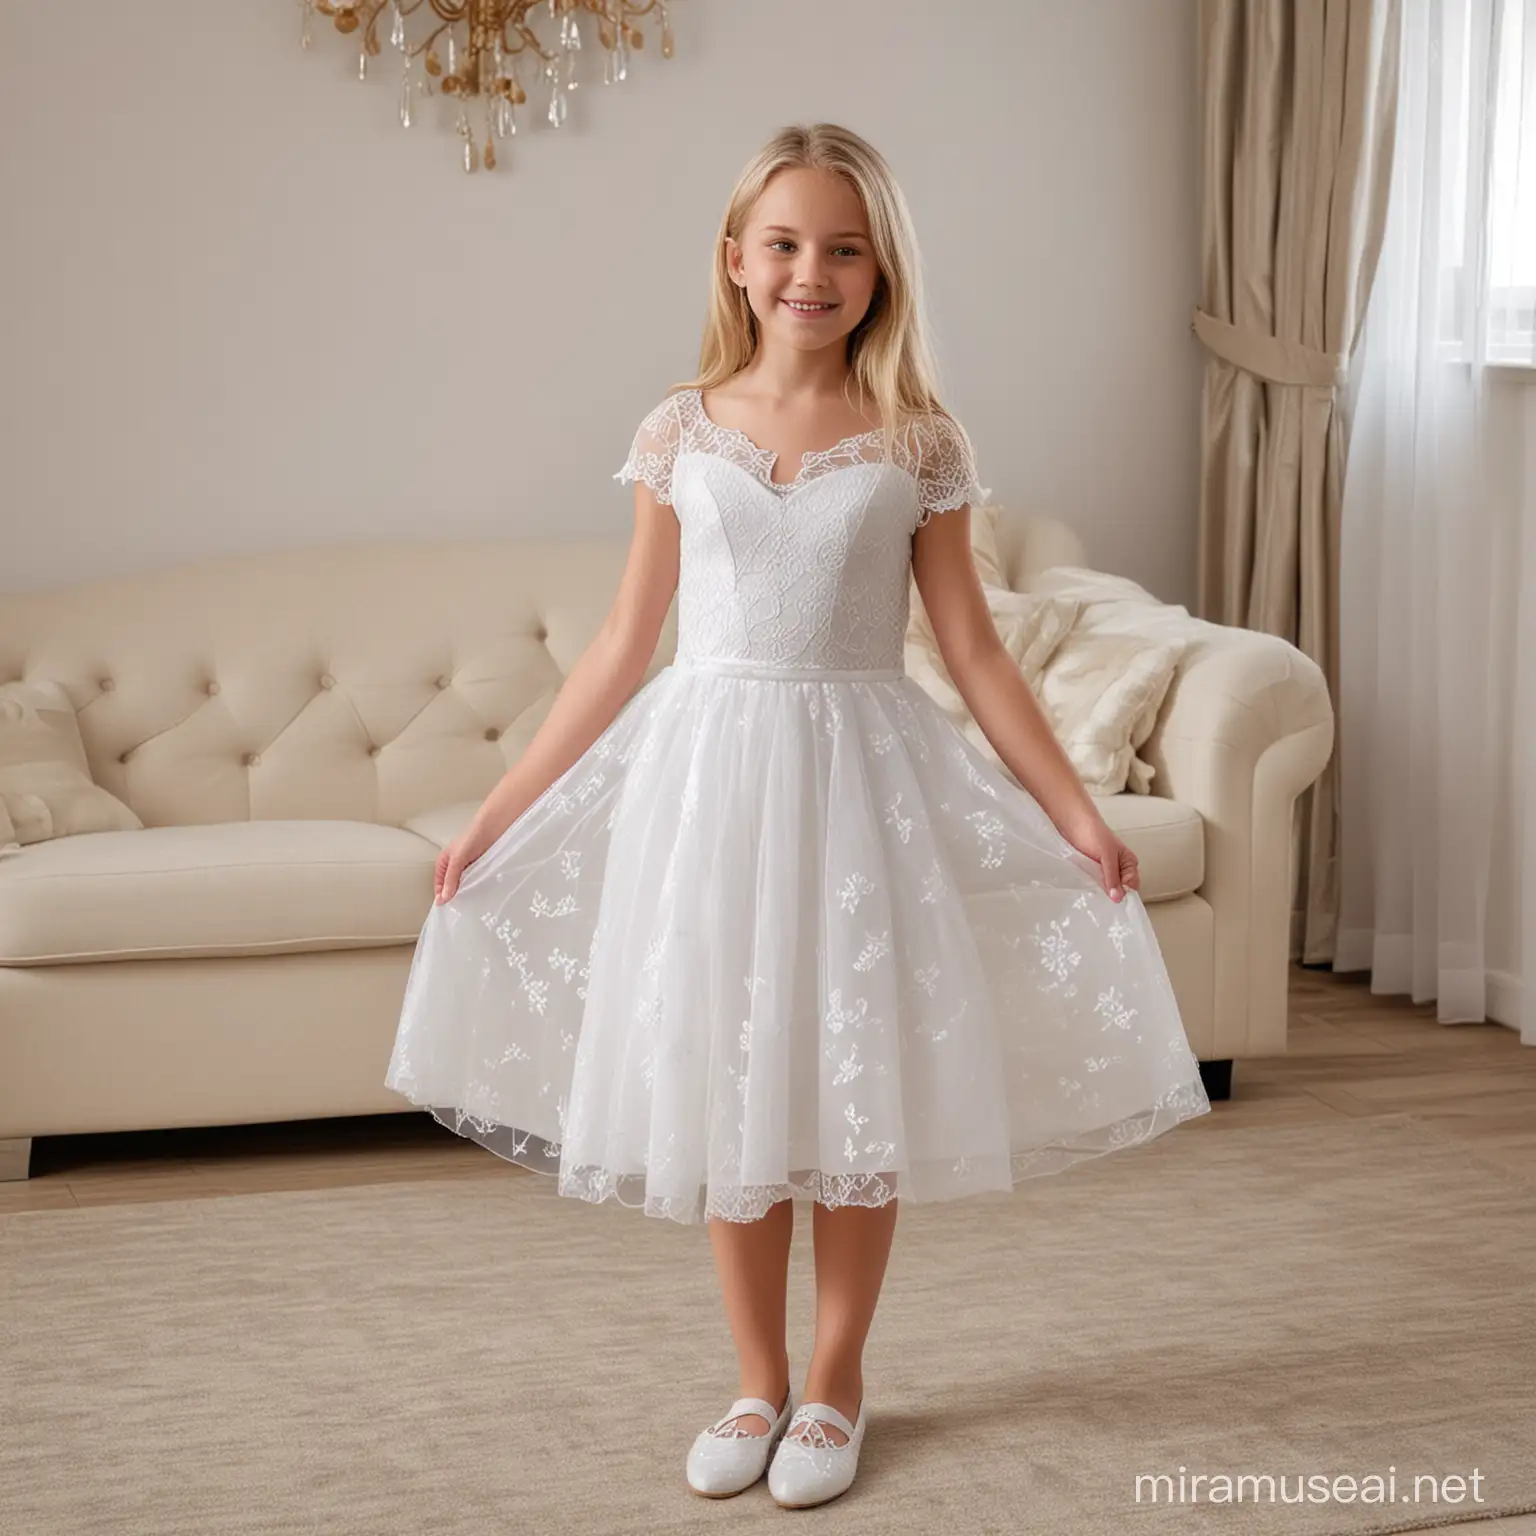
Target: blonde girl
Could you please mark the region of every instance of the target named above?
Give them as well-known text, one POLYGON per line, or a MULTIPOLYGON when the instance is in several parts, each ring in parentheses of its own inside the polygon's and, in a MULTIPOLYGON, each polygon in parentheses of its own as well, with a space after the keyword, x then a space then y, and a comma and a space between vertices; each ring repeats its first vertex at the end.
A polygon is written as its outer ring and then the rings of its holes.
POLYGON ((746 165, 730 194, 715 244, 699 370, 645 413, 618 479, 634 485, 634 535, 613 607, 528 748, 440 859, 387 1082, 466 1137, 555 1179, 558 1192, 707 1227, 737 1359, 737 1396, 687 1450, 686 1485, 705 1497, 736 1495, 764 1475, 777 1502, 796 1508, 833 1498, 852 1485, 866 1423, 864 1358, 902 1200, 924 1203, 995 1191, 1154 1136, 1209 1107, 1140 894, 1136 856, 1107 826, 995 630, 970 552, 969 509, 981 496, 970 437, 940 400, 923 311, 917 242, 906 202, 885 159, 854 131, 824 123, 783 128, 746 165), (901 666, 913 577, 949 674, 1004 766, 978 753, 901 666), (817 1291, 814 1345, 797 1407, 785 1334, 787 1273, 796 1198, 811 1203, 817 1291), (675 594, 679 629, 674 662, 641 686, 675 594))

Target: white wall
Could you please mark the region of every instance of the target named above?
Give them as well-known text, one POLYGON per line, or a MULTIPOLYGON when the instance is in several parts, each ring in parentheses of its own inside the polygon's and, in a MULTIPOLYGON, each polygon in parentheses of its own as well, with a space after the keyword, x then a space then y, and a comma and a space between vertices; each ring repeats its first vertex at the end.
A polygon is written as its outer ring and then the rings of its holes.
POLYGON ((1003 0, 949 9, 913 0, 674 0, 677 57, 661 60, 654 26, 625 83, 604 89, 595 48, 566 128, 550 130, 530 100, 502 172, 467 176, 457 167, 450 102, 439 99, 409 133, 397 125, 394 57, 388 49, 359 84, 354 48, 321 20, 305 53, 296 1, 141 0, 132 6, 0 0, 0 103, 4 384, 0 591, 34 590, 231 550, 453 534, 629 533, 632 491, 611 481, 641 414, 696 362, 710 246, 733 175, 780 123, 829 117, 868 135, 892 161, 917 219, 948 402, 969 426, 995 498, 1064 516, 1082 530, 1094 564, 1132 575, 1168 601, 1193 600, 1200 351, 1187 325, 1197 288, 1193 0, 1003 0))

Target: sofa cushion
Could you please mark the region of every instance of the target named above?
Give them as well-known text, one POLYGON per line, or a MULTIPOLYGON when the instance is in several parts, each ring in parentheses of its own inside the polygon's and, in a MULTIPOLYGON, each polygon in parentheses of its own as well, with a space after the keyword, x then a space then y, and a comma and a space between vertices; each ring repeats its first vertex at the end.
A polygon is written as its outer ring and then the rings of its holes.
POLYGON ((1137 856, 1141 875, 1140 894, 1145 902, 1168 900, 1196 892, 1204 882, 1204 820, 1197 811, 1167 797, 1126 792, 1095 798, 1094 803, 1108 826, 1137 856))
POLYGON ((0 863, 0 965, 25 966, 131 959, 287 953, 415 943, 432 904, 435 846, 404 829, 350 820, 241 821, 83 834, 34 844, 0 863))
POLYGON ((467 829, 472 818, 483 803, 483 797, 432 808, 407 819, 401 824, 405 829, 426 839, 434 845, 434 852, 439 852, 467 829))

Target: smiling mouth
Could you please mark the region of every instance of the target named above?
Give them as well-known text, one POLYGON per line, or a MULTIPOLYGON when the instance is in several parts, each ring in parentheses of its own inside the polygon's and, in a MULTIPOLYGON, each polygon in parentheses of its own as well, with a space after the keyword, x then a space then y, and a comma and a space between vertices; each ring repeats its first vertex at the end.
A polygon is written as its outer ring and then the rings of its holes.
POLYGON ((803 304, 798 301, 782 300, 794 313, 816 315, 828 313, 837 306, 830 303, 809 303, 803 304))

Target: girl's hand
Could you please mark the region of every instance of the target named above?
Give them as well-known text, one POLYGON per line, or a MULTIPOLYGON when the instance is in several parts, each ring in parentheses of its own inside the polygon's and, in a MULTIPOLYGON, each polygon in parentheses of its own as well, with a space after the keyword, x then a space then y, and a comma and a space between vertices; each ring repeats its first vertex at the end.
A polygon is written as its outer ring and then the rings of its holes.
POLYGON ((472 826, 441 851, 436 862, 434 881, 435 887, 435 904, 441 904, 451 899, 458 889, 464 870, 482 855, 495 840, 472 826))
POLYGON ((1100 816, 1096 816, 1080 826, 1068 826, 1060 829, 1068 842, 1099 864, 1101 877, 1108 893, 1114 901, 1121 901, 1125 890, 1139 890, 1139 871, 1137 857, 1113 832, 1100 816))

